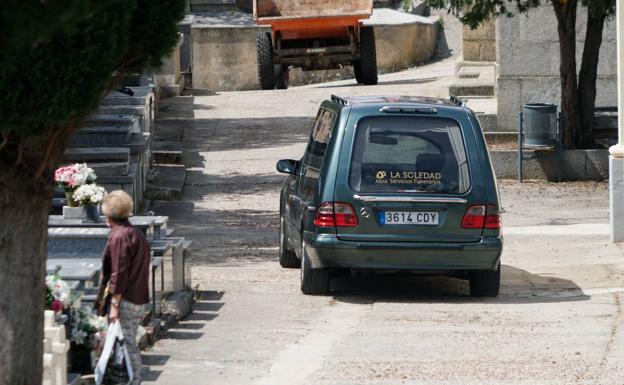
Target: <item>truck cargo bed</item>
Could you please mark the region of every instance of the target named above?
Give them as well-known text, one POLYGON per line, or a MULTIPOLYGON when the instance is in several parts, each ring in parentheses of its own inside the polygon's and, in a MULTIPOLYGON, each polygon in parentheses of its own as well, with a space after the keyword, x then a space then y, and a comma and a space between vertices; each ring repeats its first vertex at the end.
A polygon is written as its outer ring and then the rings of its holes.
POLYGON ((332 0, 254 0, 254 18, 260 23, 265 24, 273 20, 314 19, 329 17, 356 17, 364 19, 369 17, 372 13, 372 0, 344 0, 340 1, 332 0))

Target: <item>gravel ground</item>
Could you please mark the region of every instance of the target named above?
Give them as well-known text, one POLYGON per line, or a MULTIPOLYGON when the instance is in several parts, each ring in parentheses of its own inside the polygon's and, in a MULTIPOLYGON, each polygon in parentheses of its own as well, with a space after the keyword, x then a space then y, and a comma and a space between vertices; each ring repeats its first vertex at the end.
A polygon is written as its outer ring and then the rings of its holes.
POLYGON ((278 196, 283 178, 273 170, 279 158, 298 158, 302 154, 310 124, 320 101, 333 93, 345 95, 386 93, 445 96, 453 70, 453 58, 404 72, 380 76, 379 87, 358 87, 348 81, 269 92, 243 92, 181 97, 166 102, 167 119, 185 127, 185 160, 190 172, 181 202, 154 202, 153 209, 160 215, 169 215, 177 233, 194 241, 193 276, 201 294, 193 314, 145 354, 147 383, 163 385, 196 384, 240 385, 320 384, 324 385, 469 384, 623 384, 624 340, 622 329, 623 257, 619 247, 608 242, 608 193, 606 183, 551 183, 500 181, 505 239, 502 293, 497 299, 478 300, 468 297, 466 281, 442 277, 370 276, 347 277, 334 280, 330 297, 303 296, 299 291, 299 270, 280 269, 277 262, 278 196))

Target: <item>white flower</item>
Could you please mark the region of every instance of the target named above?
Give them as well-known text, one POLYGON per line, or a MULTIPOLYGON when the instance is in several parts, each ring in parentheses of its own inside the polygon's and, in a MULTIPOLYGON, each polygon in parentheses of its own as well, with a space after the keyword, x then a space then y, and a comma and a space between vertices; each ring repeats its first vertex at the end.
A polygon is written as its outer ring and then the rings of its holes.
POLYGON ((71 291, 69 287, 66 282, 62 280, 56 275, 47 275, 46 278, 46 284, 48 288, 51 292, 54 298, 59 301, 64 305, 67 306, 71 304, 71 291))
POLYGON ((74 200, 78 202, 81 206, 90 205, 96 205, 101 203, 106 192, 104 188, 98 185, 94 184, 84 184, 76 189, 73 195, 74 200))

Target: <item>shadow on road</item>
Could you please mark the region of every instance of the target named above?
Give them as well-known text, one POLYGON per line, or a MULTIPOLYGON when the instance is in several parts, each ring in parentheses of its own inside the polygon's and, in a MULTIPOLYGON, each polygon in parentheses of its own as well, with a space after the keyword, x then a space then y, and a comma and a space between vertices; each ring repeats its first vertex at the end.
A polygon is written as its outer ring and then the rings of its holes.
MULTIPOLYGON (((224 292, 216 291, 201 291, 197 293, 196 301, 193 307, 192 313, 183 320, 171 327, 162 338, 164 340, 197 340, 204 334, 201 330, 207 326, 207 322, 216 318, 220 309, 225 305, 221 302, 224 292)), ((170 355, 151 354, 148 352, 142 355, 142 376, 143 381, 157 381, 171 357, 170 355)))
POLYGON ((467 280, 441 276, 436 276, 365 274, 354 277, 348 276, 332 279, 332 293, 337 301, 349 303, 368 304, 375 302, 420 302, 450 303, 477 302, 507 304, 539 303, 583 301, 589 300, 590 296, 585 294, 580 287, 570 280, 534 274, 508 265, 503 265, 501 287, 501 294, 496 298, 473 298, 469 296, 469 284, 467 280))

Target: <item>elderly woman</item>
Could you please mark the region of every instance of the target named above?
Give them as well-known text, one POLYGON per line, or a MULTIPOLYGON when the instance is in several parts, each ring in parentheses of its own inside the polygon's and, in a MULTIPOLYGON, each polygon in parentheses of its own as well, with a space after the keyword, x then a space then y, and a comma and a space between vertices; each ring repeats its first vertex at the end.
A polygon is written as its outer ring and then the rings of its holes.
POLYGON ((137 332, 140 320, 144 312, 144 305, 149 302, 149 290, 148 286, 150 259, 150 247, 143 233, 132 226, 129 221, 133 208, 133 204, 129 195, 123 191, 119 190, 108 194, 103 198, 102 211, 106 217, 110 231, 103 255, 103 271, 97 304, 101 313, 108 309, 108 316, 110 323, 119 320, 123 331, 133 370, 134 378, 131 384, 136 385, 141 383, 141 357, 136 341, 137 332), (101 306, 105 302, 109 306, 101 306))

